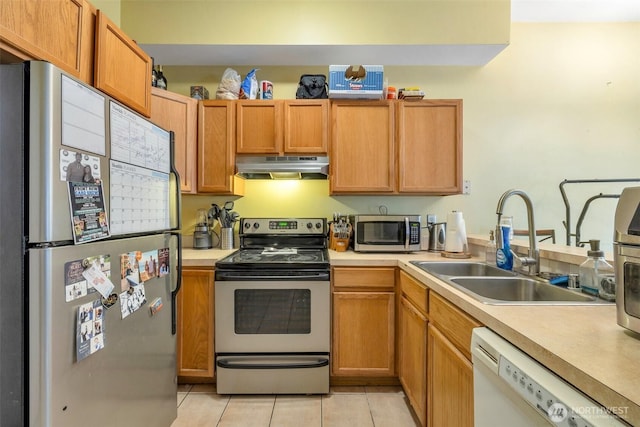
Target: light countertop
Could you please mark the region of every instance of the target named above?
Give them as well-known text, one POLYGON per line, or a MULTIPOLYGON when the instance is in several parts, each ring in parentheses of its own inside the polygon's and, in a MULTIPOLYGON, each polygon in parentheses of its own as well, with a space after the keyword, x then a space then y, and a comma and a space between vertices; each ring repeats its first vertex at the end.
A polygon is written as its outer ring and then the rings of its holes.
MULTIPOLYGON (((640 336, 616 325, 616 305, 570 306, 511 306, 483 304, 409 263, 413 260, 428 261, 452 260, 442 257, 439 253, 421 252, 406 254, 368 254, 348 252, 336 252, 329 250, 331 266, 397 266, 496 332, 605 407, 611 409, 632 425, 640 425, 640 336)), ((183 249, 183 267, 214 267, 215 261, 234 251, 183 249)), ((545 254, 548 258, 578 264, 584 259, 583 248, 572 249, 565 247, 565 255, 553 250, 545 254)))

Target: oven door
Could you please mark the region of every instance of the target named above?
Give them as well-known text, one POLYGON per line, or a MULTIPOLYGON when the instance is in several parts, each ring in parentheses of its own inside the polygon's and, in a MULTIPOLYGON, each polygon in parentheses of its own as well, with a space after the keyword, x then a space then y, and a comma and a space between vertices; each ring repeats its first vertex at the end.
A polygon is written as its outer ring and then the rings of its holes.
POLYGON ((617 320, 618 324, 633 331, 640 333, 640 246, 636 246, 620 244, 616 244, 616 249, 614 253, 614 257, 616 288, 617 320))
POLYGON ((330 281, 319 281, 277 280, 273 281, 215 281, 215 343, 216 353, 328 353, 330 346, 330 281))

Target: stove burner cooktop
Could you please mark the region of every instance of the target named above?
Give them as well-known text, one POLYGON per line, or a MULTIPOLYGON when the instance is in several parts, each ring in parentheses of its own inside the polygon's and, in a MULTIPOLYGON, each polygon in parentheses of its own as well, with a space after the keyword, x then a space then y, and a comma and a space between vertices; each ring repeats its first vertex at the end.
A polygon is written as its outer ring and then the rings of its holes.
POLYGON ((301 249, 293 248, 277 249, 266 248, 262 249, 241 249, 233 253, 216 263, 217 267, 230 265, 241 266, 253 266, 282 265, 290 267, 293 264, 319 265, 328 264, 328 257, 325 249, 301 249))
POLYGON ((266 274, 296 274, 296 271, 330 271, 329 258, 326 246, 326 219, 320 218, 242 218, 240 232, 240 249, 216 262, 216 271, 224 270, 231 272, 251 272, 270 271, 266 274))

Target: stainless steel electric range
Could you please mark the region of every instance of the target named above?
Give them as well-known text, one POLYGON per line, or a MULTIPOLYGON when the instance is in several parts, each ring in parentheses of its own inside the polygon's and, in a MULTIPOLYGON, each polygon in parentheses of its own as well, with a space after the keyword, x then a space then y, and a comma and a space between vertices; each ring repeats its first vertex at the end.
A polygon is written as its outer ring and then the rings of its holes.
POLYGON ((329 393, 330 313, 330 270, 326 240, 327 224, 325 218, 243 218, 240 223, 240 249, 215 264, 215 336, 217 392, 221 394, 304 394, 329 393))

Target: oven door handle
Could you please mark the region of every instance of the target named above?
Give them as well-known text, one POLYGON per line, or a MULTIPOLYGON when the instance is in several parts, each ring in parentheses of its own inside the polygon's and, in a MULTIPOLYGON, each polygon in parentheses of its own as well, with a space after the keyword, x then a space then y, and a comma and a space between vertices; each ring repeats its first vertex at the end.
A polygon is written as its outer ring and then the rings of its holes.
POLYGON ((328 273, 324 273, 315 275, 249 275, 236 275, 227 273, 219 272, 215 280, 229 281, 240 280, 259 280, 263 281, 282 280, 301 280, 310 279, 316 281, 328 281, 329 277, 328 273))
POLYGON ((221 359, 217 361, 217 367, 228 369, 271 369, 314 368, 324 367, 329 365, 329 359, 319 359, 315 361, 305 362, 298 362, 294 363, 290 362, 281 363, 234 363, 233 361, 226 359, 221 359))

